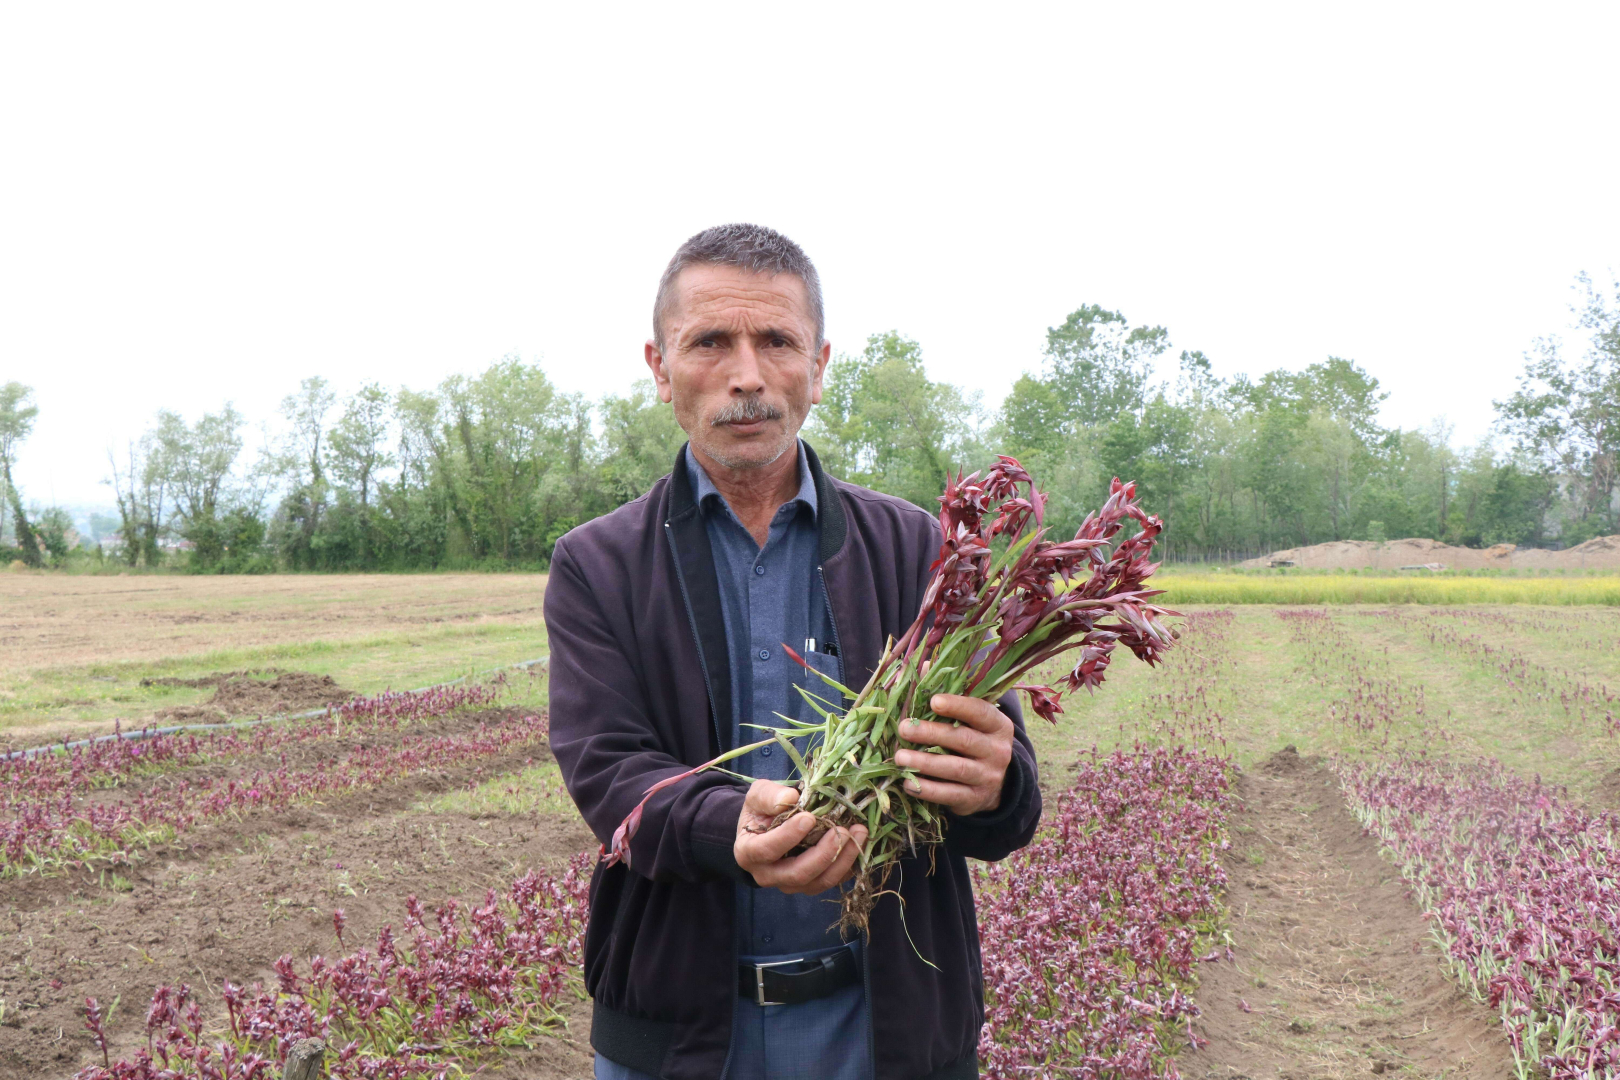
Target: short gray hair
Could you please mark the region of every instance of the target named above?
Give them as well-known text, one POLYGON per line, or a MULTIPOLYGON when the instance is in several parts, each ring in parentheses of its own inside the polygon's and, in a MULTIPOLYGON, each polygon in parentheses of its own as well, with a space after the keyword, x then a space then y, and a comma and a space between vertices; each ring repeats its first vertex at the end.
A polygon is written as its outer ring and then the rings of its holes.
POLYGON ((797 244, 775 230, 754 224, 734 223, 708 228, 686 240, 672 258, 661 277, 655 302, 653 323, 655 343, 661 352, 664 347, 664 321, 673 302, 674 283, 683 270, 693 265, 726 265, 769 276, 786 273, 797 276, 804 286, 815 327, 815 347, 818 351, 825 338, 824 308, 819 275, 809 258, 797 244))

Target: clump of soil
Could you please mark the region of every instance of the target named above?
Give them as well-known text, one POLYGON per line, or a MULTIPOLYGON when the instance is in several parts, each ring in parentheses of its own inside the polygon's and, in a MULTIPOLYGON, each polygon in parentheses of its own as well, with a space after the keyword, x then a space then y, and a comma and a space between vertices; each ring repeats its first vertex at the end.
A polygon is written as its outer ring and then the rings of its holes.
POLYGON ((226 672, 217 672, 196 678, 162 677, 148 677, 140 680, 140 687, 216 688, 226 681, 257 676, 272 676, 283 674, 285 669, 275 668, 265 668, 226 672))
POLYGON ((1205 965, 1194 996, 1203 1014, 1194 1026, 1210 1045, 1179 1055, 1180 1073, 1189 1080, 1276 1077, 1345 1080, 1370 1074, 1444 1076, 1458 1080, 1493 1080, 1514 1075, 1511 1051, 1492 1010, 1468 998, 1446 974, 1425 920, 1395 868, 1349 813, 1333 775, 1320 762, 1289 747, 1239 777, 1234 789, 1241 803, 1231 818, 1232 848, 1224 860, 1234 960, 1205 965))
POLYGON ((1288 745, 1259 766, 1259 770, 1271 776, 1298 776, 1302 773, 1309 773, 1317 763, 1316 759, 1306 759, 1301 757, 1294 745, 1288 745))
POLYGON ((271 670, 270 671, 217 673, 197 679, 160 678, 142 680, 142 686, 214 687, 214 695, 199 705, 169 707, 155 712, 156 718, 189 722, 207 722, 240 717, 264 716, 298 712, 339 704, 355 696, 355 692, 339 687, 330 676, 271 670), (251 676, 273 673, 273 678, 266 680, 251 676))
POLYGON ((1620 769, 1612 769, 1599 780, 1592 793, 1592 801, 1597 811, 1620 808, 1620 769))

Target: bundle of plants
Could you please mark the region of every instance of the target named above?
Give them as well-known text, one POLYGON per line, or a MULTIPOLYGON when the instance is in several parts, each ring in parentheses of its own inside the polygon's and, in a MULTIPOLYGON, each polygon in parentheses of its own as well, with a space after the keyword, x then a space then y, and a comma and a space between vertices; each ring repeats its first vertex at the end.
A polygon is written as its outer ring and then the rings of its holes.
POLYGON ((820 720, 811 724, 785 717, 769 738, 737 748, 702 766, 657 782, 616 831, 604 856, 608 864, 626 861, 647 800, 676 782, 775 742, 796 766, 800 802, 771 826, 807 810, 819 819, 803 846, 811 845, 829 828, 864 825, 868 832, 853 882, 844 891, 841 925, 862 932, 894 866, 903 857, 929 853, 944 839, 947 820, 943 808, 906 792, 906 783, 918 774, 895 763, 898 748, 947 753, 942 748, 912 744, 899 735, 903 720, 942 721, 929 706, 934 694, 962 695, 995 702, 1011 690, 1024 691, 1035 714, 1055 724, 1062 692, 1100 686, 1115 649, 1122 645, 1149 665, 1155 663, 1178 635, 1160 620, 1176 614, 1150 602, 1162 592, 1143 587, 1157 568, 1150 557, 1163 523, 1137 506, 1134 485, 1114 479, 1105 505, 1087 517, 1071 540, 1053 541, 1042 523, 1046 496, 1014 458, 1002 456, 986 473, 952 478, 940 500, 943 541, 919 614, 899 640, 891 639, 866 685, 856 691, 805 665, 844 700, 837 701, 800 689, 820 720), (1057 688, 1023 681, 1033 671, 1070 652, 1078 655, 1057 688), (1140 528, 1115 542, 1131 520, 1140 528))

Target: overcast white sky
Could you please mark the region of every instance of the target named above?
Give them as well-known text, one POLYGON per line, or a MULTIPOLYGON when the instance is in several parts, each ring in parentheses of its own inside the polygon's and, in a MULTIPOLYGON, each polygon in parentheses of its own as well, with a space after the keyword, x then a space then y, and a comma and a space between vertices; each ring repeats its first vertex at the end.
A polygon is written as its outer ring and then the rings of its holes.
POLYGON ((8 5, 0 9, 0 378, 34 385, 41 414, 17 478, 35 502, 107 502, 105 448, 140 432, 160 406, 195 417, 229 399, 257 423, 306 375, 321 373, 346 392, 368 379, 423 388, 513 352, 541 361, 559 385, 595 396, 638 378, 655 278, 678 242, 707 224, 750 219, 785 230, 819 263, 835 348, 858 349, 867 334, 894 327, 921 341, 931 373, 1000 399, 1020 371, 1037 369, 1046 328, 1089 301, 1168 327, 1176 348, 1203 348, 1223 375, 1305 365, 1331 354, 1356 359, 1391 390, 1385 422, 1414 427, 1444 413, 1465 441, 1482 435, 1535 337, 1567 328, 1575 272, 1620 270, 1620 151, 1614 59, 1620 4, 948 5, 357 5, 8 5))

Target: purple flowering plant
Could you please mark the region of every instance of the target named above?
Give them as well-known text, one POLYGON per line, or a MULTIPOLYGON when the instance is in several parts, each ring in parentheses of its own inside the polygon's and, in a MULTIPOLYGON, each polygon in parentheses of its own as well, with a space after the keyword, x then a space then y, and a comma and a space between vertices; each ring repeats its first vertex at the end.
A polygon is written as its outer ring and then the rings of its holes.
POLYGON ((937 720, 929 704, 934 694, 962 695, 993 701, 1016 689, 1028 695, 1034 713, 1053 723, 1061 712, 1061 692, 1100 686, 1115 648, 1122 645, 1149 665, 1158 661, 1177 635, 1160 620, 1175 614, 1151 602, 1161 592, 1143 587, 1158 567, 1150 557, 1164 524, 1137 505, 1135 485, 1114 479, 1104 505, 1085 519, 1071 540, 1053 541, 1042 523, 1046 498, 1016 459, 1003 456, 985 472, 950 478, 940 499, 941 547, 917 618, 899 640, 891 640, 867 683, 857 691, 809 668, 844 700, 838 702, 801 689, 820 721, 802 722, 786 717, 768 738, 736 749, 706 764, 657 782, 619 828, 603 853, 608 864, 633 858, 631 844, 648 800, 687 777, 767 745, 778 743, 797 768, 800 806, 821 820, 805 843, 814 843, 824 829, 861 824, 869 830, 853 884, 844 894, 842 924, 862 931, 896 861, 943 841, 945 818, 939 808, 904 790, 915 771, 897 766, 893 756, 900 747, 945 753, 939 747, 916 747, 898 734, 904 719, 937 720), (1079 655, 1058 687, 1024 682, 1027 673, 1071 651, 1079 655), (1131 520, 1139 529, 1122 540, 1118 536, 1131 520))

